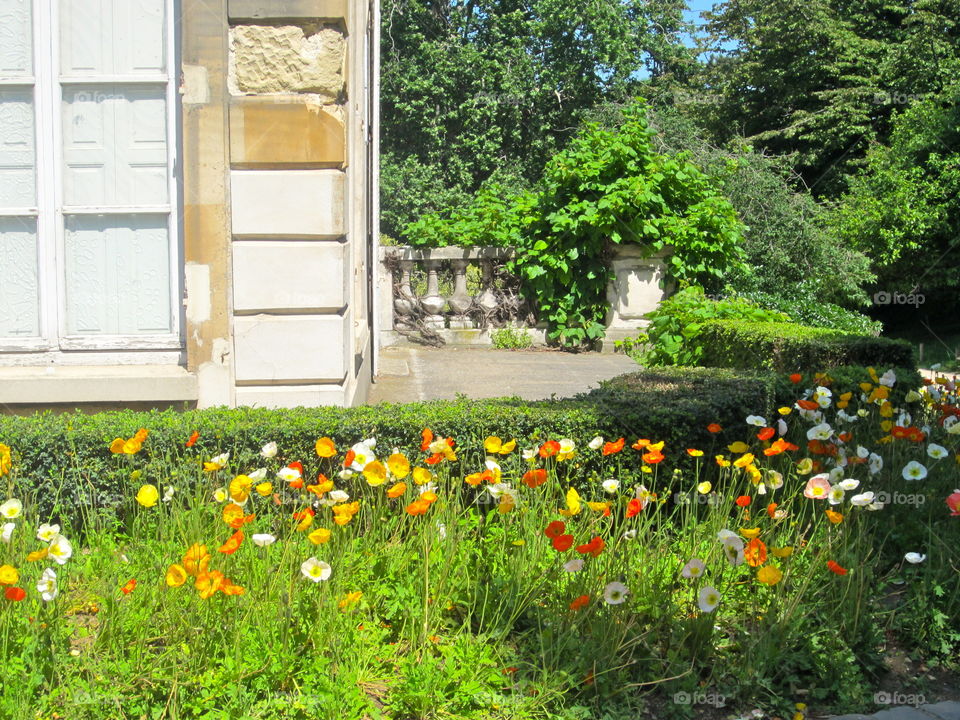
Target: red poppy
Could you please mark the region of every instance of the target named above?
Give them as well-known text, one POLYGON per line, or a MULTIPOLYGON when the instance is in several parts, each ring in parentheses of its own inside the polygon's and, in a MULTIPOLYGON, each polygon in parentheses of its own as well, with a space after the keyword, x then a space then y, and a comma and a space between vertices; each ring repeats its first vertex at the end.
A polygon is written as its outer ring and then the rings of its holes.
POLYGON ((800 383, 802 379, 802 375, 798 373, 794 373, 789 376, 790 381, 794 384, 796 384, 800 383))
POLYGON ((347 467, 351 466, 354 462, 356 457, 356 453, 351 448, 347 453, 344 459, 343 466, 347 467))
POLYGON ((839 440, 845 443, 849 443, 854 438, 851 432, 847 431, 842 433, 838 435, 839 440))
POLYGON ((422 432, 422 437, 421 452, 427 452, 432 441, 433 443, 434 435, 431 429, 425 428, 422 432))
POLYGON ((437 453, 432 455, 425 460, 425 463, 429 465, 435 465, 439 463, 444 459, 444 454, 437 453))
POLYGON ((766 427, 757 432, 757 438, 761 441, 766 441, 773 437, 775 433, 775 429, 770 427, 766 427))
POLYGON ((589 604, 590 598, 588 595, 581 595, 575 599, 570 603, 569 608, 574 611, 579 610, 589 604))
POLYGON ((626 518, 630 518, 635 516, 640 513, 643 508, 643 505, 639 499, 635 498, 629 501, 627 506, 626 513, 626 518))
POLYGON ((522 482, 531 488, 535 488, 547 481, 547 471, 544 469, 540 468, 527 471, 522 477, 522 482))
POLYGON ((802 409, 812 411, 819 409, 819 406, 816 402, 808 400, 801 399, 797 401, 797 405, 802 409))
POLYGON ((842 576, 847 574, 848 570, 844 568, 834 561, 832 559, 826 563, 830 571, 838 575, 842 576))
POLYGON ((566 527, 563 521, 556 520, 549 523, 544 532, 547 538, 553 539, 557 538, 565 532, 566 527))
POLYGON ((750 505, 751 501, 751 497, 748 495, 742 495, 737 497, 735 501, 736 505, 742 508, 745 508, 750 505))
POLYGON ((621 437, 616 442, 606 442, 602 449, 602 453, 604 456, 617 453, 623 450, 625 443, 625 438, 621 437))
POLYGON ((778 504, 772 502, 768 504, 766 511, 768 515, 771 519, 775 517, 775 513, 778 506, 778 504))
POLYGON ((891 430, 891 434, 894 438, 901 439, 907 438, 910 434, 908 428, 898 425, 894 425, 891 430))
POLYGON ((221 553, 229 555, 235 553, 243 542, 244 536, 242 529, 238 529, 218 550, 221 553))
POLYGON ((576 551, 581 554, 589 554, 594 557, 599 557, 605 546, 605 541, 599 536, 595 536, 589 543, 577 546, 576 551))
POLYGON ((196 442, 200 436, 198 431, 194 431, 184 445, 188 448, 193 447, 196 442))
POLYGON ((539 452, 540 457, 545 458, 551 457, 557 455, 560 449, 560 444, 556 441, 551 440, 546 442, 540 447, 539 452))
POLYGON ((126 595, 131 593, 136 586, 137 583, 135 579, 131 579, 121 587, 121 592, 126 595))
POLYGON ((20 602, 26 598, 26 593, 24 589, 17 587, 8 587, 4 594, 6 599, 15 602, 20 602))
POLYGON ((838 447, 831 443, 825 443, 816 439, 808 441, 808 449, 812 454, 821 455, 825 455, 835 457, 838 455, 838 447))
POLYGON ((722 431, 722 426, 717 423, 712 423, 707 426, 707 431, 713 434, 718 433, 722 431))
POLYGON ((552 539, 552 545, 555 550, 559 552, 564 552, 570 548, 573 545, 574 539, 573 535, 567 534, 562 534, 552 539))

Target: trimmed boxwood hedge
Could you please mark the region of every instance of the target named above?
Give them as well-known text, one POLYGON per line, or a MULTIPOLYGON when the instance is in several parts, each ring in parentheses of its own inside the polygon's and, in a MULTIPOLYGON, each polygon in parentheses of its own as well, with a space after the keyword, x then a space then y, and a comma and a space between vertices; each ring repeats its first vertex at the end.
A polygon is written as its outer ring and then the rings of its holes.
POLYGON ((913 347, 906 341, 887 338, 846 334, 838 331, 787 323, 760 323, 738 320, 717 320, 703 323, 698 341, 703 349, 702 362, 704 366, 789 372, 850 365, 888 367, 917 368, 913 347))
MULTIPOLYGON (((422 428, 429 427, 439 436, 452 436, 463 450, 456 472, 470 473, 482 469, 482 441, 489 435, 518 439, 521 448, 549 439, 572 438, 581 445, 570 478, 609 477, 620 464, 631 474, 640 468, 635 452, 608 458, 582 447, 593 437, 664 440, 671 465, 691 463, 683 449, 696 446, 709 453, 745 435, 744 417, 759 413, 772 417, 776 407, 794 402, 798 390, 786 377, 770 373, 701 368, 644 370, 614 378, 593 391, 568 400, 531 402, 513 398, 336 408, 273 410, 252 408, 138 412, 122 410, 93 414, 48 412, 29 416, 0 416, 0 442, 12 446, 20 488, 16 491, 34 493, 46 518, 79 519, 80 507, 128 507, 137 487, 144 482, 188 488, 196 483, 202 461, 229 451, 232 472, 248 472, 265 464, 258 454, 265 442, 276 441, 280 451, 273 463, 301 461, 309 478, 320 469, 313 445, 318 437, 330 436, 342 451, 364 438, 377 437, 379 455, 397 446, 412 459, 423 459, 419 447, 422 428), (112 455, 108 446, 115 437, 130 437, 142 426, 151 432, 141 452, 131 457, 112 455), (720 423, 725 431, 714 437, 705 429, 712 422, 720 423), (201 436, 191 449, 184 444, 194 430, 201 436), (134 468, 142 474, 131 478, 134 468)), ((863 368, 843 370, 835 386, 853 388, 867 377, 863 368)), ((913 382, 916 373, 903 375, 904 382, 913 382)))

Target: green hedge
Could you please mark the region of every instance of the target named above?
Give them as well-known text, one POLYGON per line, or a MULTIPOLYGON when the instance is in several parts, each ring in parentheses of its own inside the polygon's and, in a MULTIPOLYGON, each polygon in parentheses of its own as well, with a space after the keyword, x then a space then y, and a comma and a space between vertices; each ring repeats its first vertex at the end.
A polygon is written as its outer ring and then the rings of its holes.
POLYGON ((703 349, 702 362, 704 366, 788 372, 853 365, 857 366, 896 367, 914 369, 916 365, 913 347, 905 341, 878 337, 846 334, 838 331, 786 323, 758 323, 736 320, 715 320, 703 324, 699 340, 703 349))
MULTIPOLYGON (((489 435, 518 439, 519 449, 550 439, 572 438, 582 447, 572 466, 571 480, 610 476, 617 471, 627 480, 640 469, 634 451, 606 458, 584 446, 598 433, 609 440, 624 436, 630 444, 639 437, 665 441, 669 467, 693 463, 683 450, 695 446, 711 454, 727 444, 744 437, 747 414, 775 415, 775 408, 795 401, 799 389, 785 377, 771 373, 702 368, 644 370, 612 379, 591 392, 566 400, 534 402, 512 399, 442 401, 416 404, 282 410, 240 408, 184 411, 113 411, 91 415, 46 413, 29 416, 0 416, 0 442, 13 448, 19 494, 34 493, 46 518, 79 519, 80 508, 91 504, 104 508, 129 507, 134 492, 144 482, 191 489, 202 476, 201 462, 225 451, 231 454, 229 470, 239 474, 265 465, 258 452, 266 442, 276 441, 280 452, 270 466, 300 460, 310 478, 321 468, 313 446, 317 437, 330 436, 341 451, 367 437, 377 437, 379 455, 398 447, 412 459, 425 458, 419 447, 422 428, 431 427, 438 436, 452 436, 463 450, 455 474, 482 470, 482 441, 489 435), (142 426, 151 432, 141 452, 131 457, 110 454, 109 443, 117 437, 129 438, 142 426), (705 427, 715 421, 725 428, 719 435, 711 435, 705 427), (201 435, 192 449, 184 444, 194 430, 201 435), (142 473, 135 479, 130 476, 135 469, 142 473)), ((834 389, 853 389, 868 377, 862 367, 837 370, 834 389)), ((915 373, 902 373, 900 386, 918 383, 915 373)), ((211 489, 225 480, 206 477, 211 489)), ((661 473, 660 486, 670 478, 661 473)))

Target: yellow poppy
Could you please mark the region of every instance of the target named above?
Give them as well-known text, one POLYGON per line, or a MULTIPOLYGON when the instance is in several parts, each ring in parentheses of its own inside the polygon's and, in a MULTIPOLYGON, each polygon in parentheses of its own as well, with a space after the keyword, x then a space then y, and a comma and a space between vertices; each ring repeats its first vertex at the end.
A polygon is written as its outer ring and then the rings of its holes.
POLYGON ((185 583, 188 576, 186 569, 181 564, 172 564, 168 569, 165 576, 165 581, 168 587, 180 587, 185 583))
POLYGON ((336 453, 336 446, 330 437, 322 437, 316 441, 315 446, 317 455, 322 458, 328 458, 333 457, 336 453))
POLYGON ((785 558, 789 557, 793 554, 794 548, 791 546, 786 546, 781 548, 777 548, 771 547, 770 550, 773 555, 778 558, 785 558))
POLYGON ((383 484, 386 480, 387 476, 387 472, 385 467, 380 461, 374 461, 363 467, 363 474, 369 485, 376 487, 383 484))
POLYGON ((430 482, 433 478, 433 474, 425 468, 418 467, 413 470, 413 479, 416 485, 422 485, 430 482))
POLYGON ((732 453, 737 454, 742 454, 748 451, 749 447, 747 444, 741 441, 737 441, 728 446, 728 450, 732 453))
POLYGON ((19 580, 19 573, 16 568, 15 568, 10 565, 0 566, 0 585, 16 585, 19 580))
POLYGON ((582 509, 579 495, 575 488, 571 487, 567 492, 565 497, 567 508, 558 510, 560 514, 565 517, 570 517, 580 513, 582 509))
POLYGON ((269 482, 263 482, 255 486, 256 491, 261 497, 266 497, 271 494, 273 490, 273 485, 269 482))
POLYGON ((404 479, 410 472, 410 464, 407 458, 402 453, 394 453, 388 458, 387 465, 391 474, 398 479, 404 479))
POLYGON ((324 528, 318 528, 307 535, 308 540, 315 545, 323 544, 329 541, 331 534, 331 530, 324 528))
POLYGON ((154 485, 148 484, 142 486, 139 490, 136 496, 136 500, 141 506, 149 508, 155 506, 159 499, 159 493, 157 488, 154 485))
POLYGON ((772 586, 778 583, 782 578, 783 574, 778 568, 772 565, 767 565, 760 568, 757 574, 757 579, 760 583, 772 586))
POLYGON ((740 533, 743 537, 749 539, 753 539, 758 537, 760 533, 760 527, 755 527, 753 528, 741 528, 740 533))

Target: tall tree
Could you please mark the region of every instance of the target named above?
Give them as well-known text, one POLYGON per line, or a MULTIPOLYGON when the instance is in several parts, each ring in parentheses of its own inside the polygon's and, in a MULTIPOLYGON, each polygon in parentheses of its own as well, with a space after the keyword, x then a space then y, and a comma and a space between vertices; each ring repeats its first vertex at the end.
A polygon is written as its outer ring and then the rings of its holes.
POLYGON ((712 54, 698 83, 701 90, 718 95, 719 102, 707 106, 710 127, 721 140, 742 133, 756 145, 778 154, 793 154, 802 177, 818 195, 832 196, 844 190, 848 178, 860 167, 872 140, 886 140, 893 111, 926 94, 941 92, 960 64, 960 0, 725 0, 707 15, 707 40, 702 48, 712 54))
POLYGON ((383 158, 383 223, 385 232, 394 235, 423 213, 460 204, 490 177, 515 187, 537 180, 548 158, 574 134, 585 111, 603 100, 626 101, 646 73, 660 83, 684 79, 693 70, 693 53, 682 45, 684 0, 590 0, 578 4, 565 0, 385 0, 383 10, 383 74, 382 78, 383 158))

